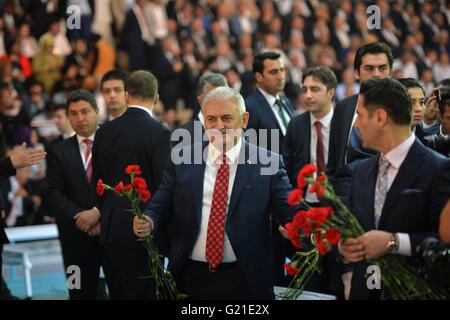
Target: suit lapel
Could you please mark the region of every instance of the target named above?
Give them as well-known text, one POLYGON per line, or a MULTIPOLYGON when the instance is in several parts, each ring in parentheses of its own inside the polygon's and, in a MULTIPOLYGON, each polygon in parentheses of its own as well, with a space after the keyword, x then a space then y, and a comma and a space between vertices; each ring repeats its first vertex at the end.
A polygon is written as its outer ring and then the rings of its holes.
MULTIPOLYGON (((197 224, 200 228, 202 214, 203 200, 202 202, 203 196, 203 189, 205 169, 206 164, 202 156, 202 160, 200 164, 192 164, 192 191, 194 195, 195 211, 196 212, 197 224)), ((207 142, 202 144, 202 150, 205 151, 205 146, 207 142)), ((193 149, 193 155, 197 151, 194 144, 193 149)))
POLYGON ((304 160, 304 164, 306 164, 310 162, 311 156, 311 120, 311 116, 309 112, 306 117, 304 117, 304 122, 301 127, 303 132, 302 133, 302 140, 303 138, 302 145, 306 147, 305 149, 307 151, 305 152, 306 156, 304 160))
POLYGON ((257 94, 257 98, 259 101, 259 103, 261 106, 260 110, 268 116, 280 131, 281 129, 281 128, 272 110, 272 108, 267 101, 260 91, 258 89, 256 90, 257 94))
MULTIPOLYGON (((361 201, 368 206, 363 210, 361 217, 361 224, 365 230, 370 230, 375 229, 375 219, 374 206, 375 188, 377 176, 378 163, 379 157, 375 157, 370 160, 370 164, 367 173, 367 180, 364 181, 364 183, 367 188, 367 193, 364 194, 366 200, 361 201)), ((353 199, 353 201, 360 201, 363 199, 353 199)))
POLYGON ((386 220, 386 216, 391 212, 392 207, 395 203, 399 196, 402 190, 406 188, 411 180, 415 178, 415 175, 411 173, 418 172, 418 168, 422 165, 421 159, 425 154, 421 148, 416 137, 416 140, 408 153, 397 174, 386 196, 385 203, 384 202, 381 218, 380 216, 379 226, 382 226, 384 221, 386 220))
POLYGON ((256 159, 256 156, 251 157, 249 153, 254 151, 250 149, 249 144, 243 139, 243 145, 241 149, 239 158, 238 159, 239 163, 237 169, 233 187, 232 189, 229 208, 228 209, 228 218, 230 218, 233 213, 239 199, 246 185, 252 171, 252 169, 256 165, 251 163, 249 159, 256 159))

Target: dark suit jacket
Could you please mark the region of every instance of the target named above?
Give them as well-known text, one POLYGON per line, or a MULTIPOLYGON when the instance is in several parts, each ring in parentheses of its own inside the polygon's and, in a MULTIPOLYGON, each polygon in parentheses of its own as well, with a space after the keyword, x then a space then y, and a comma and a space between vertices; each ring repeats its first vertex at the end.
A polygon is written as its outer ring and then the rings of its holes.
POLYGON ((330 175, 334 175, 338 170, 344 166, 345 162, 345 154, 351 128, 353 118, 355 113, 358 95, 353 95, 338 102, 335 107, 334 114, 331 124, 330 136, 329 159, 327 166, 327 171, 330 175))
MULTIPOLYGON (((16 174, 16 171, 12 164, 10 157, 5 157, 1 159, 0 160, 0 180, 8 178, 8 177, 16 174)), ((9 241, 6 234, 4 230, 4 224, 3 219, 4 218, 0 217, 0 245, 2 244, 9 243, 9 241)), ((4 209, 4 201, 2 197, 2 205, 0 209, 4 209)))
MULTIPOLYGON (((104 183, 114 186, 120 181, 129 184, 129 177, 125 173, 125 169, 128 165, 135 164, 140 165, 142 172, 142 176, 147 182, 149 191, 154 194, 162 180, 163 171, 169 155, 170 145, 170 131, 151 117, 146 111, 130 107, 123 115, 106 124, 97 131, 93 146, 93 184, 97 183, 98 179, 102 179, 104 183)), ((127 211, 130 207, 128 200, 115 196, 113 192, 106 192, 103 196, 98 198, 98 203, 102 216, 100 240, 100 244, 119 242, 123 244, 139 245, 132 231, 133 215, 127 211)))
MULTIPOLYGON (((272 108, 259 90, 254 90, 256 91, 245 99, 246 108, 250 115, 247 129, 255 129, 259 136, 259 129, 268 129, 267 147, 258 140, 258 145, 278 153, 282 152, 284 137, 281 132, 281 129, 277 120, 272 110, 272 108), (276 147, 271 145, 270 132, 271 129, 279 129, 279 146, 278 150, 273 149, 276 147)), ((280 96, 285 109, 291 118, 293 114, 293 109, 291 104, 286 97, 280 96)), ((250 142, 254 142, 253 141, 250 137, 250 142)))
MULTIPOLYGON (((255 298, 266 299, 273 299, 273 262, 271 246, 269 212, 281 223, 289 222, 296 210, 287 204, 287 198, 291 190, 281 157, 276 154, 243 141, 241 156, 246 158, 238 165, 226 221, 225 229, 237 258, 238 263, 242 267, 246 281, 255 298), (262 175, 260 169, 267 166, 255 160, 255 156, 261 153, 273 161, 279 161, 279 165, 274 168, 276 173, 272 175, 262 175)), ((192 250, 200 230, 205 163, 195 164, 184 164, 175 165, 170 160, 164 176, 163 182, 146 209, 145 213, 151 217, 157 226, 162 218, 170 222, 171 247, 169 257, 169 268, 177 281, 192 250), (164 215, 163 210, 169 214, 164 215)), ((186 152, 203 152, 206 144, 196 144, 183 149, 186 152)))
POLYGON ((205 132, 205 128, 200 121, 197 114, 193 119, 185 124, 178 127, 172 131, 171 135, 171 139, 172 147, 181 148, 185 147, 192 144, 199 143, 203 142, 203 136, 205 132), (189 137, 185 136, 188 132, 189 137))
POLYGON ((7 178, 16 174, 16 171, 12 164, 11 159, 10 157, 5 157, 1 159, 0 160, 0 180, 7 178))
POLYGON ((284 148, 283 155, 289 179, 290 179, 292 186, 296 187, 296 179, 298 173, 302 167, 310 162, 311 157, 310 153, 311 141, 311 127, 310 122, 311 117, 309 112, 306 112, 293 118, 292 119, 289 124, 284 141, 284 148))
POLYGON ((142 40, 142 33, 140 28, 136 17, 133 10, 130 8, 126 14, 124 25, 123 25, 120 37, 120 49, 124 50, 128 54, 129 62, 129 67, 130 71, 133 71, 141 69, 147 69, 149 66, 151 58, 149 56, 149 48, 147 44, 142 40))
POLYGON ((48 186, 46 197, 48 208, 52 214, 56 219, 60 233, 59 233, 62 245, 70 251, 63 250, 66 256, 72 250, 78 251, 80 247, 89 248, 96 246, 98 242, 98 237, 92 238, 77 228, 75 224, 74 216, 81 211, 92 209, 96 204, 95 190, 89 182, 86 176, 76 135, 50 148, 47 155, 47 173, 46 175, 48 186))
MULTIPOLYGON (((437 237, 437 233, 440 213, 450 196, 450 161, 424 146, 417 138, 399 170, 397 175, 387 194, 380 219, 378 229, 389 232, 409 233, 412 254, 414 254, 419 246, 425 238, 432 235, 437 237)), ((349 200, 349 209, 354 213, 365 232, 375 228, 374 215, 374 196, 379 157, 372 157, 361 162, 354 171, 349 200)), ((362 263, 358 263, 354 265, 355 271, 353 276, 351 297, 357 299, 367 299, 369 295, 364 278, 362 263)))

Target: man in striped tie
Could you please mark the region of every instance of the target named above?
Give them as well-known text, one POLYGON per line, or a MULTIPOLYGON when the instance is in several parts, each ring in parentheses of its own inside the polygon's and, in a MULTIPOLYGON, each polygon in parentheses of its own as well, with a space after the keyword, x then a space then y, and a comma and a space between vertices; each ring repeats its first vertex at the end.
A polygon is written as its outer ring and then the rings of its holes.
POLYGON ((95 193, 90 182, 92 175, 92 156, 91 149, 97 126, 98 109, 93 95, 85 90, 76 90, 68 97, 67 110, 69 120, 76 134, 58 144, 50 150, 47 159, 47 171, 48 191, 46 198, 53 216, 55 216, 58 227, 64 262, 66 269, 72 265, 78 266, 82 274, 80 286, 68 287, 70 299, 96 299, 99 278, 100 260, 98 237, 100 230, 100 212, 95 206, 95 193))

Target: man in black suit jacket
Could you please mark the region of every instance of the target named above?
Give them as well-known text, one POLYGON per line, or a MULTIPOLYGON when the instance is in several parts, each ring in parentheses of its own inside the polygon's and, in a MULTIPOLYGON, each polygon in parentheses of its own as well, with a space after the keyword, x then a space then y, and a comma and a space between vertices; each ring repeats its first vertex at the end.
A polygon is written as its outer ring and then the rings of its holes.
MULTIPOLYGON (((0 180, 5 179, 16 174, 16 169, 28 167, 38 163, 44 159, 46 154, 43 150, 27 150, 25 142, 23 144, 13 149, 10 155, 1 159, 0 160, 0 180)), ((7 236, 4 230, 4 219, 5 219, 3 199, 0 199, 2 203, 0 205, 0 276, 0 300, 11 298, 9 291, 6 287, 2 275, 2 261, 3 245, 9 243, 7 236)))
POLYGON ((280 54, 276 52, 268 52, 259 54, 254 57, 253 70, 257 84, 257 88, 254 93, 248 96, 245 101, 246 107, 249 113, 249 122, 247 130, 252 129, 256 130, 256 137, 251 133, 249 136, 250 142, 255 143, 271 151, 278 153, 282 153, 283 142, 288 124, 293 115, 293 108, 289 100, 284 96, 279 96, 284 89, 286 78, 286 70, 280 54), (268 129, 266 141, 259 139, 260 129, 268 129), (272 146, 271 132, 278 132, 278 137, 272 146))
POLYGON ((228 85, 227 79, 222 74, 211 72, 209 72, 202 75, 199 79, 197 89, 197 102, 200 107, 199 113, 190 121, 174 130, 171 135, 171 142, 173 147, 181 148, 194 143, 202 142, 205 133, 204 124, 205 122, 202 110, 203 101, 206 95, 215 88, 228 85))
MULTIPOLYGON (((336 192, 339 196, 344 197, 348 195, 352 173, 356 164, 361 160, 376 154, 374 150, 367 149, 362 146, 362 140, 358 130, 354 128, 354 124, 356 117, 356 106, 358 95, 353 95, 337 103, 334 112, 330 137, 330 146, 327 172, 334 186, 336 192)), ((392 53, 389 47, 383 43, 373 43, 360 47, 357 51, 354 62, 354 69, 357 77, 361 82, 368 79, 375 78, 383 78, 390 77, 392 71, 393 59, 392 53)))
MULTIPOLYGON (((126 166, 134 164, 141 166, 142 176, 146 181, 152 194, 156 191, 161 182, 164 169, 169 155, 170 145, 170 131, 152 118, 152 110, 158 99, 157 88, 157 80, 150 72, 142 71, 136 71, 131 74, 127 80, 126 86, 128 94, 128 109, 123 115, 100 128, 96 134, 93 149, 93 184, 102 179, 106 184, 115 185, 120 181, 126 182, 129 178, 125 173, 126 166)), ((100 244, 102 248, 104 258, 102 262, 110 294, 112 299, 148 299, 154 297, 154 290, 152 282, 149 278, 148 259, 147 253, 142 245, 132 233, 132 225, 133 215, 127 211, 131 207, 127 199, 117 197, 112 191, 97 199, 101 214, 101 225, 100 244)), ((160 238, 160 252, 165 253, 164 242, 160 238)))
MULTIPOLYGON (((284 158, 289 178, 293 186, 297 185, 297 175, 301 168, 308 163, 312 163, 318 167, 320 173, 324 171, 328 160, 328 155, 332 117, 333 117, 333 102, 337 85, 337 80, 335 75, 332 70, 327 67, 321 66, 317 66, 306 70, 303 75, 302 86, 302 105, 307 112, 293 118, 288 127, 285 140, 284 153, 284 158)), ((315 273, 308 283, 306 288, 312 291, 330 293, 330 272, 335 270, 335 256, 330 253, 321 262, 322 273, 315 273)), ((319 201, 314 193, 307 193, 305 190, 305 200, 313 206, 319 205, 319 201)))
MULTIPOLYGON (((273 152, 281 154, 285 135, 289 122, 293 115, 293 109, 288 98, 279 95, 284 89, 286 77, 286 70, 280 54, 276 52, 269 51, 259 54, 254 57, 253 70, 257 84, 257 90, 244 101, 249 114, 249 118, 246 135, 251 143, 256 144, 273 152), (275 138, 272 144, 272 134, 275 138), (266 139, 259 139, 265 135, 266 139)), ((287 257, 291 244, 287 240, 283 238, 279 231, 279 225, 274 223, 272 227, 274 246, 275 270, 274 276, 276 285, 287 285, 288 281, 285 276, 284 266, 286 255, 287 257)))
POLYGON ((364 146, 379 151, 380 155, 361 161, 354 172, 348 204, 350 209, 357 218, 365 232, 361 237, 343 240, 340 244, 340 251, 348 262, 354 263, 350 268, 350 272, 345 273, 342 278, 346 288, 346 296, 352 299, 361 299, 378 298, 381 293, 367 288, 365 276, 368 265, 367 261, 389 254, 396 254, 409 257, 414 254, 421 243, 426 237, 432 235, 437 236, 439 216, 450 195, 450 161, 422 145, 411 131, 411 114, 412 104, 406 89, 395 79, 372 79, 362 83, 357 107, 358 117, 355 124, 363 136, 364 146))
MULTIPOLYGON (((269 212, 281 223, 289 222, 297 209, 286 204, 291 189, 280 155, 248 143, 241 135, 248 121, 248 114, 245 110, 244 100, 236 90, 226 87, 220 87, 208 94, 204 103, 205 124, 211 142, 199 143, 183 148, 184 162, 175 164, 172 157, 166 170, 162 184, 147 207, 145 212, 154 222, 156 230, 162 221, 167 220, 170 224, 171 246, 169 256, 169 269, 172 273, 180 291, 187 294, 189 299, 273 299, 273 262, 271 254, 271 240, 269 235, 270 219, 269 212), (263 157, 268 157, 268 161, 261 161, 263 157)), ((152 222, 135 218, 133 230, 137 236, 144 237, 150 233, 152 222)))
POLYGON ((98 236, 100 232, 100 214, 95 207, 96 201, 95 192, 90 182, 92 175, 92 154, 91 149, 97 128, 98 116, 98 109, 93 95, 86 90, 77 90, 68 97, 67 104, 67 111, 70 124, 77 134, 50 148, 47 160, 47 205, 55 218, 58 227, 65 268, 74 265, 80 267, 81 277, 80 287, 68 288, 71 300, 87 299, 91 300, 96 299, 99 280, 100 264, 100 253, 98 243, 98 236))

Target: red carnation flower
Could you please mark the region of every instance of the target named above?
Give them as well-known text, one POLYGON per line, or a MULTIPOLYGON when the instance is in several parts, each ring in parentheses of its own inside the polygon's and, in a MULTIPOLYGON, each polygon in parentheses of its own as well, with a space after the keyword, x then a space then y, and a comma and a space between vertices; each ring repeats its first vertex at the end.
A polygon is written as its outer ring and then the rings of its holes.
POLYGON ((150 198, 151 195, 149 191, 147 190, 142 190, 140 193, 140 198, 142 202, 147 202, 150 198))
POLYGON ((144 179, 140 177, 135 177, 137 178, 134 178, 132 183, 134 188, 135 188, 138 193, 140 193, 141 190, 145 190, 147 189, 147 185, 145 180, 144 179))
POLYGON ((116 186, 114 189, 114 191, 118 196, 123 189, 124 189, 124 185, 122 181, 120 181, 116 186))
POLYGON ((326 180, 326 176, 322 174, 318 176, 316 180, 318 182, 325 182, 326 180))
POLYGON ((298 189, 294 189, 289 195, 287 200, 290 205, 293 206, 297 205, 302 199, 303 194, 302 190, 298 189))
POLYGON ((133 187, 132 184, 128 184, 124 186, 123 189, 124 191, 128 193, 129 192, 131 191, 133 187))
POLYGON ((297 275, 298 273, 299 275, 300 270, 294 266, 290 264, 286 263, 285 262, 284 267, 285 269, 288 274, 288 275, 293 276, 297 275))
POLYGON ((313 175, 313 173, 317 172, 317 168, 312 164, 311 163, 306 165, 301 169, 299 174, 303 177, 309 177, 313 175))
POLYGON ((340 234, 339 229, 331 227, 333 228, 329 228, 326 232, 326 238, 328 242, 330 245, 335 246, 337 245, 340 239, 340 234))
POLYGON ((99 179, 96 187, 96 191, 99 196, 102 196, 104 194, 105 188, 102 180, 100 179, 99 179))
POLYGON ((306 187, 308 183, 307 182, 304 176, 303 176, 299 173, 297 177, 297 187, 298 189, 302 189, 306 187))
POLYGON ((129 175, 132 173, 134 173, 136 175, 141 175, 142 173, 142 172, 139 165, 130 165, 126 167, 125 172, 128 176, 129 175))

